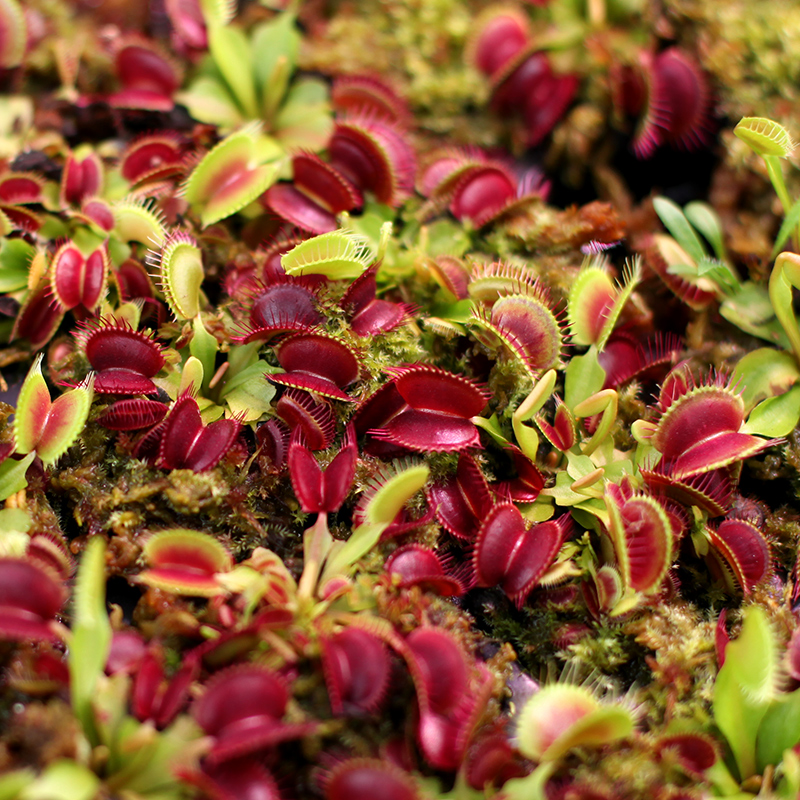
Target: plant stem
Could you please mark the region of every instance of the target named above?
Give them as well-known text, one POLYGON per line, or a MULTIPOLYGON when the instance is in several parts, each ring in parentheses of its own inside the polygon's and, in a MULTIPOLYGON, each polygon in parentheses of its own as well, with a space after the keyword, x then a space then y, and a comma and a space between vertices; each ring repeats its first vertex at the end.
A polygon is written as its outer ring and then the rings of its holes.
POLYGON ((588 0, 587 7, 589 22, 593 28, 599 28, 605 25, 606 19, 606 4, 605 0, 588 0))
POLYGON ((784 252, 777 257, 769 280, 769 293, 770 301, 776 316, 784 329, 790 342, 796 362, 800 365, 800 333, 793 305, 793 287, 800 287, 800 255, 793 253, 784 252))
POLYGON ((327 513, 320 512, 314 525, 304 533, 304 568, 298 584, 297 598, 301 603, 313 598, 322 566, 327 556, 333 541, 327 526, 327 513))
MULTIPOLYGON (((785 217, 793 206, 787 189, 782 171, 781 160, 777 156, 763 155, 770 179, 784 211, 785 217)), ((800 250, 800 225, 793 238, 793 241, 795 250, 800 250)))

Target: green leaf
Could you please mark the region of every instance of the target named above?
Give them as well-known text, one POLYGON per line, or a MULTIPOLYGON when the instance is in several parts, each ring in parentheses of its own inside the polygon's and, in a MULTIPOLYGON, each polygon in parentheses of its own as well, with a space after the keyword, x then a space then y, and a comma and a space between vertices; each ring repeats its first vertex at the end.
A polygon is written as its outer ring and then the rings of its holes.
POLYGON ((93 229, 86 227, 79 227, 72 232, 72 243, 84 254, 89 254, 101 247, 107 239, 107 234, 104 230, 101 234, 96 233, 93 229))
POLYGON ((705 248, 681 209, 677 204, 665 197, 655 197, 653 202, 654 207, 663 224, 678 243, 689 255, 695 262, 699 262, 706 254, 705 248))
POLYGON ((329 103, 329 95, 330 91, 328 83, 320 78, 312 77, 305 77, 294 82, 290 93, 286 101, 286 105, 310 106, 329 103))
POLYGON ((593 346, 584 355, 572 357, 566 369, 565 378, 565 402, 568 408, 572 409, 581 402, 602 389, 606 376, 605 371, 599 363, 597 348, 593 346))
POLYGON ((234 25, 209 25, 208 30, 208 39, 209 49, 220 72, 245 115, 249 119, 259 119, 259 113, 253 69, 250 43, 243 31, 234 25))
POLYGON ((269 412, 276 389, 274 385, 265 380, 266 375, 276 370, 264 361, 257 361, 237 374, 225 386, 222 392, 222 397, 233 415, 239 418, 245 423, 254 421, 269 412))
POLYGON ((289 12, 284 12, 257 26, 252 33, 252 45, 254 56, 254 72, 259 86, 266 87, 271 80, 275 66, 281 58, 285 58, 293 72, 297 62, 301 38, 297 28, 295 15, 289 12))
POLYGON ((566 472, 573 481, 577 481, 595 471, 597 467, 589 456, 566 452, 567 463, 566 472))
POLYGON ((190 354, 201 362, 203 369, 203 389, 207 391, 209 382, 215 374, 215 361, 219 346, 217 339, 205 327, 199 314, 193 321, 193 335, 189 345, 190 354))
POLYGON ((72 704, 73 710, 87 737, 94 745, 98 744, 92 706, 96 683, 103 673, 110 646, 112 634, 105 603, 106 578, 105 561, 105 542, 101 536, 94 536, 89 540, 82 556, 75 586, 72 634, 69 641, 68 661, 72 704))
POLYGON ((500 426, 496 413, 493 413, 490 418, 477 417, 473 418, 474 424, 485 431, 502 447, 504 447, 509 444, 509 440, 505 436, 500 426))
POLYGON ((557 762, 543 762, 527 776, 520 778, 513 778, 505 783, 502 788, 502 797, 506 800, 545 800, 548 796, 546 786, 557 767, 557 762))
POLYGON ((0 800, 19 800, 22 790, 35 780, 35 772, 31 769, 27 768, 12 771, 0 776, 0 800))
POLYGON ((437 304, 431 307, 430 316, 461 324, 465 324, 473 319, 476 305, 473 300, 468 298, 445 304, 437 304))
POLYGON ((158 733, 151 723, 142 724, 130 716, 123 716, 113 733, 115 759, 110 760, 106 770, 107 776, 104 782, 108 791, 115 797, 121 788, 127 789, 130 783, 148 764, 157 747, 158 733))
POLYGON ((734 293, 724 299, 720 307, 720 313, 727 320, 747 333, 770 342, 786 349, 790 347, 789 340, 782 326, 775 315, 766 287, 751 281, 744 281, 734 293))
POLYGON ((107 246, 110 259, 113 266, 118 267, 122 265, 127 259, 131 257, 131 246, 112 237, 108 241, 107 246))
POLYGON ((282 57, 276 62, 273 72, 272 78, 265 88, 261 106, 261 114, 268 128, 272 128, 272 122, 288 91, 292 75, 292 70, 287 57, 282 57))
POLYGON ((0 464, 0 501, 4 500, 16 493, 27 487, 26 472, 36 456, 36 452, 31 452, 26 457, 21 460, 16 460, 9 457, 0 464))
POLYGON ((774 260, 782 250, 792 233, 800 223, 800 199, 794 203, 786 214, 780 228, 770 257, 774 260))
POLYGON ((234 345, 229 349, 228 356, 229 370, 225 377, 225 381, 230 381, 243 370, 257 362, 261 343, 257 341, 249 344, 241 345, 234 345))
POLYGON ((24 509, 11 507, 0 509, 0 534, 5 535, 15 533, 27 533, 30 529, 33 523, 32 519, 28 511, 24 509))
POLYGON ((4 240, 0 248, 0 293, 9 293, 27 287, 28 275, 31 261, 35 253, 35 247, 22 238, 4 240))
POLYGON ((800 688, 786 695, 782 696, 770 705, 759 727, 757 738, 757 764, 759 773, 763 773, 764 768, 769 765, 778 765, 782 760, 784 751, 795 746, 800 740, 800 688))
POLYGON ((104 677, 97 682, 92 700, 92 710, 99 741, 109 748, 108 759, 104 769, 110 774, 119 769, 121 760, 119 752, 120 736, 120 730, 128 710, 128 699, 131 693, 132 677, 121 672, 117 672, 113 675, 104 677))
POLYGON ((333 131, 333 116, 329 101, 327 84, 317 78, 304 78, 293 82, 272 125, 272 132, 284 146, 297 150, 309 150, 316 152, 325 148, 333 131))
POLYGON ((720 219, 714 210, 709 204, 698 201, 693 201, 686 205, 683 210, 684 214, 689 221, 705 238, 711 245, 718 259, 724 262, 728 258, 724 244, 724 236, 720 219))
POLYGON ((175 775, 179 771, 186 772, 198 770, 199 757, 208 746, 201 739, 202 732, 195 722, 187 715, 181 715, 164 731, 157 733, 154 747, 149 751, 139 767, 125 783, 124 789, 152 800, 156 797, 158 792, 164 792, 168 798, 181 798, 186 785, 175 775))
POLYGON ((779 780, 775 790, 778 800, 796 800, 800 793, 800 756, 792 750, 788 750, 783 754, 782 763, 782 776, 779 780))
POLYGON ((795 428, 800 420, 800 386, 796 385, 782 395, 764 400, 753 409, 741 431, 743 433, 755 434, 774 438, 788 436, 795 428))
POLYGON ((300 35, 296 27, 294 14, 284 13, 258 26, 252 36, 255 76, 262 100, 261 106, 264 119, 271 120, 284 99, 293 73, 295 69, 300 43, 300 35))
POLYGON ((470 246, 470 239, 463 226, 445 219, 436 220, 425 226, 427 237, 425 252, 434 258, 440 255, 447 255, 459 257, 466 253, 470 246))
POLYGON ((716 258, 712 258, 708 256, 704 256, 696 265, 696 275, 706 277, 714 281, 723 292, 727 295, 733 294, 741 288, 741 283, 738 277, 728 264, 716 258))
POLYGON ((784 158, 790 155, 795 146, 787 129, 778 123, 766 118, 752 117, 746 117, 741 119, 734 129, 734 134, 743 141, 756 153, 762 156, 769 156, 784 158))
POLYGON ((86 767, 71 760, 63 759, 49 764, 42 774, 31 784, 24 789, 19 796, 19 800, 94 800, 100 785, 100 780, 93 772, 86 767))
POLYGON ((756 772, 756 739, 759 726, 775 696, 778 667, 777 647, 765 613, 759 606, 750 606, 745 610, 744 621, 739 637, 727 645, 725 663, 719 672, 715 683, 712 706, 715 720, 717 725, 726 738, 736 761, 740 780, 746 780, 756 772))
POLYGON ((570 507, 580 504, 587 500, 587 495, 573 491, 572 486, 575 480, 564 470, 560 470, 556 472, 555 484, 552 487, 542 490, 541 494, 553 498, 555 503, 560 506, 570 507))
POLYGON ((355 528, 347 542, 336 549, 326 562, 320 580, 321 584, 332 577, 346 572, 377 544, 384 530, 388 527, 388 523, 364 523, 355 528))
POLYGON ((186 106, 190 114, 193 118, 205 123, 216 125, 224 132, 236 127, 244 122, 244 117, 226 87, 217 78, 210 76, 200 76, 191 84, 187 90, 176 94, 176 100, 186 106))
POLYGON ((723 759, 718 758, 714 764, 704 772, 704 777, 711 785, 715 790, 715 796, 722 796, 730 800, 744 800, 744 798, 751 798, 755 795, 739 793, 739 785, 730 772, 723 759))
POLYGON ((423 488, 430 475, 430 468, 424 464, 413 464, 406 467, 397 466, 395 473, 381 484, 371 497, 364 509, 364 517, 368 523, 383 523, 390 524, 396 517, 410 498, 423 488))

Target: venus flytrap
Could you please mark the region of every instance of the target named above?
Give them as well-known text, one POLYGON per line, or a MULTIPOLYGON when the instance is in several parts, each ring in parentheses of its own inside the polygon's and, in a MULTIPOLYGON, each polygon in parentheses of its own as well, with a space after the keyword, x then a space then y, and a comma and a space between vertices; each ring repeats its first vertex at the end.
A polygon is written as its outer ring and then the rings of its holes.
POLYGON ((470 327, 472 335, 486 347, 534 380, 545 371, 563 366, 561 358, 564 341, 563 326, 556 313, 548 290, 537 280, 515 276, 513 268, 505 269, 501 264, 486 265, 483 274, 475 274, 467 289, 474 302, 470 327))
POLYGON ((313 603, 323 566, 331 550, 334 541, 328 529, 327 514, 337 510, 343 503, 354 477, 357 454, 354 432, 351 426, 345 435, 340 451, 323 473, 314 455, 305 445, 299 434, 295 435, 290 445, 287 460, 293 489, 305 513, 317 513, 317 519, 314 525, 306 531, 303 538, 304 566, 298 585, 297 598, 302 607, 313 603))
POLYGON ((361 513, 362 522, 354 528, 347 542, 334 541, 327 527, 327 514, 340 506, 349 490, 354 472, 356 455, 354 439, 351 431, 345 438, 343 448, 323 473, 320 469, 312 453, 295 440, 290 447, 289 466, 293 486, 304 510, 318 513, 317 522, 304 534, 304 567, 297 589, 297 599, 300 608, 309 611, 314 607, 320 592, 324 594, 326 585, 338 578, 347 578, 351 570, 364 555, 376 545, 381 535, 395 519, 407 501, 424 486, 429 476, 429 468, 421 464, 410 464, 398 470, 379 486, 375 487, 361 513))
POLYGON ((54 255, 50 266, 51 284, 53 295, 63 310, 71 310, 79 318, 94 314, 106 296, 110 261, 107 248, 102 244, 89 253, 82 252, 72 241, 68 241, 59 248, 54 255))
MULTIPOLYGON (((780 161, 790 155, 796 146, 785 127, 770 119, 754 117, 745 117, 734 127, 734 134, 745 143, 764 160, 770 180, 783 208, 786 220, 793 220, 796 226, 798 221, 794 219, 800 211, 800 207, 795 210, 797 204, 793 205, 787 189, 780 161)), ((800 226, 795 233, 795 250, 800 246, 800 226)))
POLYGON ((50 259, 44 247, 20 252, 20 247, 15 247, 11 254, 11 264, 17 266, 13 273, 4 275, 5 279, 15 287, 8 292, 22 305, 13 325, 10 334, 10 340, 27 339, 36 351, 49 341, 63 320, 64 312, 59 303, 53 298, 50 277, 50 259))
MULTIPOLYGON (((331 280, 352 280, 361 275, 372 263, 379 261, 381 252, 385 252, 387 235, 382 231, 380 244, 376 253, 366 237, 346 228, 319 235, 300 243, 281 258, 281 263, 287 275, 293 276, 314 275, 322 275, 331 280)), ((391 231, 391 224, 386 230, 391 231)))
POLYGON ((609 436, 617 417, 618 395, 613 389, 601 390, 605 373, 597 361, 597 350, 593 345, 583 357, 574 357, 568 366, 564 394, 569 398, 582 397, 572 408, 566 403, 558 402, 553 423, 547 422, 541 415, 541 409, 553 395, 557 378, 556 370, 550 370, 539 379, 531 392, 512 415, 512 426, 517 443, 525 455, 535 461, 540 441, 538 430, 527 423, 532 420, 550 443, 564 454, 565 468, 557 471, 554 485, 541 491, 542 502, 547 502, 547 498, 553 498, 558 505, 588 511, 593 517, 602 512, 603 481, 619 478, 631 464, 629 460, 613 456, 613 440, 609 436), (602 414, 599 424, 587 441, 579 441, 575 419, 602 414), (590 458, 602 446, 605 450, 594 459, 590 458), (595 386, 597 391, 585 396, 595 386))
POLYGON ((378 542, 382 534, 396 519, 409 499, 423 489, 430 475, 430 468, 424 464, 408 464, 399 469, 384 482, 376 488, 363 508, 363 522, 355 528, 347 542, 334 542, 326 561, 320 579, 321 586, 338 575, 348 574, 353 568, 378 542))
MULTIPOLYGON (((326 35, 314 7, 275 14, 254 4, 234 23, 235 3, 220 0, 165 0, 176 47, 198 69, 184 98, 196 127, 179 111, 153 122, 179 131, 135 137, 143 118, 117 108, 115 141, 67 153, 54 127, 6 160, 62 175, 63 200, 37 207, 41 181, 0 170, 0 311, 11 317, 22 299, 16 335, 41 348, 73 310, 99 316, 53 344, 50 363, 63 381, 80 382, 89 361, 102 407, 85 426, 91 379, 52 403, 40 370, 22 395, 15 425, 21 461, 1 457, 12 444, 0 425, 0 498, 26 487, 9 505, 27 506, 37 527, 55 508, 82 555, 69 655, 57 643, 73 564, 64 540, 14 530, 0 585, 0 612, 15 574, 12 610, 39 614, 38 634, 12 646, 6 694, 42 693, 11 721, 11 736, 38 743, 42 723, 62 725, 68 658, 76 723, 81 728, 72 773, 47 764, 49 746, 30 747, 41 777, 23 771, 20 791, 0 781, 0 796, 84 800, 82 794, 147 800, 311 794, 330 800, 505 797, 591 796, 697 794, 705 777, 665 718, 705 715, 712 664, 709 631, 697 632, 685 696, 662 698, 685 680, 675 628, 703 628, 704 589, 761 599, 790 579, 791 530, 773 556, 764 533, 779 517, 756 507, 768 523, 733 518, 741 461, 765 451, 800 389, 796 346, 749 365, 739 387, 672 374, 657 406, 637 392, 681 357, 724 357, 724 335, 710 335, 707 349, 676 341, 684 313, 669 319, 674 339, 637 342, 632 332, 664 323, 651 283, 641 284, 638 259, 614 273, 602 257, 574 266, 625 235, 610 204, 552 213, 533 174, 522 179, 501 159, 451 149, 420 180, 436 187, 424 210, 454 218, 420 223, 413 182, 417 136, 411 111, 398 103, 400 127, 385 121, 387 90, 372 76, 343 77, 317 59, 326 35), (641 734, 626 703, 603 702, 581 687, 545 686, 529 705, 521 696, 552 660, 570 660, 620 686, 653 672, 641 734), (303 57, 330 76, 340 119, 331 126, 327 82, 293 80, 302 35, 308 33, 303 57), (103 162, 110 227, 79 217, 100 187, 103 162), (130 626, 105 610, 105 576, 111 596, 140 597, 130 626), (414 764, 383 758, 403 729, 414 764), (61 441, 57 417, 79 405, 81 424, 61 441), (37 453, 48 460, 46 480, 24 481, 37 453), (147 247, 155 252, 158 292, 140 262, 147 247), (510 705, 523 709, 515 739, 504 716, 510 705), (316 229, 304 201, 328 212, 316 229), (756 406, 778 383, 791 391, 756 406), (308 152, 327 143, 329 163, 308 152), (566 315, 549 297, 569 295, 566 315), (671 570, 699 581, 673 584, 671 570), (335 170, 359 186, 347 193, 335 170), (99 425, 121 432, 111 443, 99 425), (489 656, 488 637, 503 644, 489 656)), ((655 202, 671 234, 658 240, 697 308, 717 301, 774 344, 785 343, 765 287, 746 290, 730 263, 719 222, 707 206, 655 202)), ((668 141, 688 148, 705 141, 707 87, 689 52, 671 48, 627 55, 618 99, 620 116, 646 105, 634 146, 640 154, 668 141)), ((521 84, 551 89, 553 103, 582 98, 554 145, 570 156, 597 98, 576 75, 553 75, 549 59, 527 35, 529 8, 502 8, 475 22, 474 64, 488 76, 516 46, 533 48, 493 80, 494 103, 507 107, 521 84)), ((136 68, 153 78, 155 100, 171 106, 178 75, 154 49, 121 41, 113 59, 126 93, 148 91, 136 68)), ((796 740, 794 696, 770 704, 756 735, 754 777, 769 774, 796 740)), ((531 144, 565 110, 526 101, 531 144)), ((796 275, 784 257, 775 276, 788 320, 796 275)), ((101 109, 43 108, 47 118, 81 126, 101 109)), ((408 74, 413 108, 432 108, 413 75, 408 74)), ((604 3, 588 3, 602 45, 604 3)), ((423 46, 437 43, 438 32, 426 16, 423 46)), ((87 53, 88 78, 103 78, 99 61, 87 53)), ((467 32, 469 8, 446 22, 467 32)), ((693 742, 706 760, 714 745, 698 734, 693 742)), ((558 62, 565 32, 545 46, 558 62)), ((773 781, 788 800, 793 784, 773 781)), ((466 137, 497 135, 479 126, 466 137)))
MULTIPOLYGON (((163 295, 174 318, 186 325, 185 330, 191 325, 191 335, 189 346, 191 356, 201 364, 203 369, 199 380, 206 391, 215 371, 215 360, 219 347, 217 340, 207 331, 201 316, 202 307, 208 304, 201 287, 205 276, 202 261, 202 254, 193 237, 183 231, 175 230, 166 237, 160 251, 151 252, 148 260, 156 272, 163 295)), ((202 386, 198 384, 193 390, 198 393, 202 386)), ((183 377, 181 392, 186 389, 183 377)), ((194 383, 194 379, 187 376, 194 383)))
POLYGON ((36 453, 46 465, 52 465, 76 442, 86 424, 92 400, 94 378, 92 374, 78 386, 52 401, 41 368, 42 356, 38 356, 20 391, 15 418, 14 429, 17 452, 22 455, 36 453))
POLYGON ((149 247, 161 247, 167 233, 165 228, 163 215, 159 211, 155 210, 152 203, 129 197, 116 202, 112 206, 114 225, 112 232, 117 239, 124 243, 137 242, 149 247))
POLYGON ((189 529, 176 528, 159 531, 147 537, 141 553, 151 568, 139 573, 135 581, 157 588, 190 596, 212 597, 222 594, 225 590, 218 579, 230 571, 233 565, 231 554, 220 542, 207 534, 189 529))
POLYGON ((160 287, 170 310, 177 321, 193 320, 199 316, 201 309, 201 287, 204 277, 202 254, 193 237, 183 231, 175 230, 164 239, 160 252, 151 253, 150 262, 160 281, 160 287))
POLYGON ((547 795, 545 785, 560 763, 574 748, 602 746, 631 737, 635 733, 636 717, 633 711, 622 702, 598 699, 589 687, 564 683, 542 687, 516 714, 517 729, 516 744, 521 753, 536 762, 537 766, 529 776, 509 780, 503 787, 502 796, 508 800, 544 800, 547 795))
POLYGON ((581 345, 592 345, 602 351, 618 320, 620 314, 642 277, 641 261, 638 257, 626 263, 623 269, 621 283, 616 286, 608 273, 608 259, 603 256, 587 258, 570 289, 567 312, 573 343, 581 345))
POLYGON ((226 218, 247 206, 277 180, 282 166, 280 149, 263 136, 260 123, 254 122, 230 134, 205 155, 189 176, 184 187, 185 199, 199 215, 204 228, 226 218))

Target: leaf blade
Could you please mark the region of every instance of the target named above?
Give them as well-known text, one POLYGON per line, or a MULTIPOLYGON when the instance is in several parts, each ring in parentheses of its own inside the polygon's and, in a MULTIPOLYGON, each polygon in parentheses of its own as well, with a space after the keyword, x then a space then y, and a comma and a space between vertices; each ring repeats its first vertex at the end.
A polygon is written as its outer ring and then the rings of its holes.
POLYGON ((653 205, 659 217, 666 228, 679 244, 691 257, 695 262, 699 262, 706 254, 705 248, 682 210, 677 204, 665 197, 656 197, 653 201, 653 205))
POLYGON ((112 633, 105 602, 105 543, 102 537, 96 536, 89 540, 83 555, 78 573, 74 595, 74 612, 72 634, 70 638, 68 660, 72 705, 76 715, 90 741, 97 745, 97 736, 92 704, 96 684, 103 672, 110 646, 112 633))

